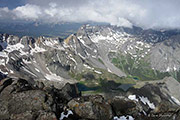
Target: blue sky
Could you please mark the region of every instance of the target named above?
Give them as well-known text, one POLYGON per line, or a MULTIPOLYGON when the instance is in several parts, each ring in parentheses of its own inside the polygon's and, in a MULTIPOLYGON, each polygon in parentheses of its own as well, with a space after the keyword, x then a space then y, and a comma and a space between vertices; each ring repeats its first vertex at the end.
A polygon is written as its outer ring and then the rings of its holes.
POLYGON ((25 0, 0 0, 0 7, 8 7, 9 9, 13 9, 19 6, 21 6, 25 4, 25 0))

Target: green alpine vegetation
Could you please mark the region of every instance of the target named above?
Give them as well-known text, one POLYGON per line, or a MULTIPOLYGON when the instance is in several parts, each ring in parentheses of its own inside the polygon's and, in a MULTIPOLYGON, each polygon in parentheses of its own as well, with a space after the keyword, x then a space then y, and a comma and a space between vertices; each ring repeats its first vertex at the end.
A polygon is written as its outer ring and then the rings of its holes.
POLYGON ((137 80, 143 80, 141 81, 150 80, 157 80, 162 79, 167 76, 172 76, 167 72, 163 73, 159 71, 155 70, 154 70, 150 67, 150 63, 148 63, 148 56, 144 56, 146 57, 140 59, 136 58, 132 58, 130 55, 126 55, 126 56, 119 53, 117 54, 113 53, 109 53, 109 56, 111 56, 111 60, 114 65, 123 71, 129 76, 137 80))

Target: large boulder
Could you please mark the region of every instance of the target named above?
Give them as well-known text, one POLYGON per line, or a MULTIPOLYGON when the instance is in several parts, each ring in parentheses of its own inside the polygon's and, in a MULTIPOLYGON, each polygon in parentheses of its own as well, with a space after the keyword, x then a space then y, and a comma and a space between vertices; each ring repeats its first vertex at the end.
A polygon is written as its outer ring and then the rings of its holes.
POLYGON ((141 109, 141 108, 136 101, 134 101, 122 96, 115 96, 111 101, 112 108, 115 113, 116 116, 129 115, 137 116, 142 110, 141 109))
POLYGON ((77 84, 71 84, 67 83, 61 90, 60 92, 62 95, 62 97, 66 98, 68 101, 72 99, 80 96, 80 94, 76 85, 77 84))
POLYGON ((87 119, 100 120, 108 120, 112 118, 113 117, 112 115, 112 111, 111 107, 109 103, 105 101, 103 97, 99 95, 94 95, 96 96, 85 96, 78 98, 76 98, 72 100, 68 103, 68 107, 72 110, 73 110, 73 112, 81 118, 87 119))

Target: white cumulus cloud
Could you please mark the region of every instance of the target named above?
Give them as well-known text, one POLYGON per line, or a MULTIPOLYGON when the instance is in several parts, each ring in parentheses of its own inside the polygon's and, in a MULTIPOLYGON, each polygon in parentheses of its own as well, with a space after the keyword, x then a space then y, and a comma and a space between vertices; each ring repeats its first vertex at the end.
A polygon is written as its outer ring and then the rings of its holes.
POLYGON ((26 6, 21 6, 16 8, 12 11, 15 15, 17 18, 21 19, 25 19, 36 20, 40 18, 41 14, 44 14, 41 12, 41 8, 39 6, 28 4, 24 5, 26 6))
POLYGON ((19 6, 10 11, 7 7, 3 8, 0 8, 0 19, 10 19, 14 20, 15 19, 35 21, 42 21, 48 23, 71 22, 86 22, 90 21, 99 22, 105 22, 114 25, 129 27, 133 25, 139 26, 145 28, 180 28, 180 15, 179 13, 180 9, 179 4, 180 6, 180 0, 174 0, 173 1, 167 0, 95 0, 97 1, 89 0, 26 0, 27 4, 23 6, 19 6))

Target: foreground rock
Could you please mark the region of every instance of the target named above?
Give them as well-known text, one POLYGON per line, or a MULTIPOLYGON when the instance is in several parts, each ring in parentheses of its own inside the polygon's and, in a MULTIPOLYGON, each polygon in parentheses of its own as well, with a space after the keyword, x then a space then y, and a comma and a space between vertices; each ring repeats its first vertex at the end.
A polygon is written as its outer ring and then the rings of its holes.
POLYGON ((141 111, 143 111, 141 106, 140 105, 139 106, 137 102, 129 99, 122 96, 118 96, 114 97, 111 101, 111 104, 114 111, 114 114, 117 116, 122 116, 126 114, 129 115, 137 116, 141 111))
POLYGON ((16 78, 4 78, 0 83, 0 120, 83 120, 118 120, 131 118, 137 120, 179 120, 180 116, 180 107, 178 104, 178 100, 170 96, 171 94, 164 90, 164 84, 156 83, 152 84, 148 83, 140 88, 135 88, 128 90, 128 92, 122 96, 120 95, 108 98, 100 95, 95 95, 81 96, 76 86, 77 85, 67 84, 62 88, 58 89, 52 86, 47 85, 41 82, 16 78), (163 86, 163 89, 160 87, 163 86))
POLYGON ((43 88, 43 83, 36 83, 36 81, 34 85, 30 84, 28 81, 21 79, 17 79, 7 78, 3 80, 2 79, 0 86, 0 120, 35 120, 33 119, 40 120, 58 120, 60 116, 61 111, 62 112, 65 105, 71 99, 78 96, 78 91, 75 91, 75 86, 68 84, 64 86, 65 87, 60 90, 59 90, 53 87, 49 87, 45 86, 43 88))
POLYGON ((112 118, 113 116, 111 107, 109 103, 105 101, 103 97, 101 96, 95 95, 97 96, 86 96, 78 98, 72 100, 68 103, 68 107, 73 110, 76 115, 77 115, 81 118, 97 120, 108 120, 112 118))

